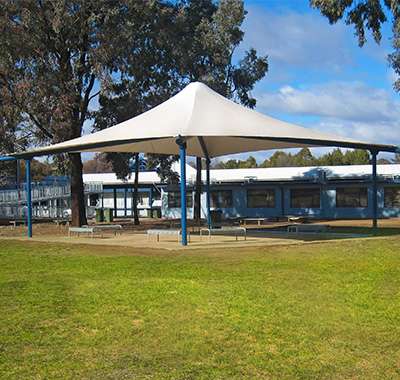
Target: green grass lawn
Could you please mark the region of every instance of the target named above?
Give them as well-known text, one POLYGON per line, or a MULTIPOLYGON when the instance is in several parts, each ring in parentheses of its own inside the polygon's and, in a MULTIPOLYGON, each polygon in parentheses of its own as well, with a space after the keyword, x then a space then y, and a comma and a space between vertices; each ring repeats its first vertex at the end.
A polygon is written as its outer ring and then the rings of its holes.
POLYGON ((118 247, 49 245, 29 242, 0 241, 0 379, 283 379, 400 379, 400 236, 393 237, 279 247, 193 251, 143 251, 118 247))

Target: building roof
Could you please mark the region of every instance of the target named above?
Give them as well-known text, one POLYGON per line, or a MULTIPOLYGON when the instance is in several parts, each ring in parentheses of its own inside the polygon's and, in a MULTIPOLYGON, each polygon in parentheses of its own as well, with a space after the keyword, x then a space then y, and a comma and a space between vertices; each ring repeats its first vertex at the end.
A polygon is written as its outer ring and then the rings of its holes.
MULTIPOLYGON (((372 165, 350 165, 348 166, 291 167, 269 168, 226 169, 214 169, 210 171, 211 182, 223 183, 246 182, 262 182, 271 181, 275 182, 303 180, 317 180, 323 178, 329 180, 343 179, 344 180, 368 178, 372 176, 372 165)), ((96 174, 84 174, 83 177, 84 182, 103 182, 103 185, 112 185, 123 184, 123 181, 117 179, 115 173, 98 173, 96 174)), ((400 179, 400 164, 388 164, 386 165, 377 165, 377 170, 378 176, 390 179, 400 179)), ((139 175, 139 184, 160 184, 160 180, 156 172, 141 172, 139 175)), ((188 183, 195 183, 196 173, 196 169, 186 165, 188 183)), ((202 170, 202 180, 205 181, 206 177, 206 171, 202 170)), ((134 180, 134 173, 127 183, 133 184, 134 180)), ((175 164, 174 168, 179 174, 179 164, 175 164)))

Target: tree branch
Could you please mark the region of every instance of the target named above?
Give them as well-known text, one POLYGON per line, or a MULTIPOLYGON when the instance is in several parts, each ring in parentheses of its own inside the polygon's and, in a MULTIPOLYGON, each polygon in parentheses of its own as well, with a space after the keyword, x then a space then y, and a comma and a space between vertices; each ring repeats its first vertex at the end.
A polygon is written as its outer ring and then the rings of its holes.
POLYGON ((92 88, 93 90, 94 83, 96 78, 94 74, 92 74, 90 80, 88 87, 86 89, 84 98, 81 111, 81 115, 80 120, 82 126, 84 123, 88 107, 89 103, 91 99, 90 95, 92 88))

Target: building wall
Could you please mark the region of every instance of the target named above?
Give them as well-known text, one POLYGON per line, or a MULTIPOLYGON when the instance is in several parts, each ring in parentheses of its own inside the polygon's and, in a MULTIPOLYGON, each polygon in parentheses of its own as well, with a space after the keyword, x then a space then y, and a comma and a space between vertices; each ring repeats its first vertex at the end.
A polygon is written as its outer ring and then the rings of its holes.
MULTIPOLYGON (((296 216, 312 216, 318 218, 340 218, 344 219, 357 218, 372 218, 372 205, 373 201, 372 186, 371 182, 361 182, 335 181, 335 183, 291 183, 271 184, 266 183, 249 184, 215 185, 211 187, 211 191, 232 192, 232 207, 211 207, 211 209, 222 209, 222 218, 239 217, 267 218, 273 216, 291 215, 296 216), (248 207, 248 201, 247 197, 248 191, 254 189, 270 189, 275 191, 275 202, 273 207, 248 207), (319 189, 319 204, 308 207, 296 207, 291 200, 291 191, 299 190, 307 195, 314 189, 319 189), (360 195, 360 203, 366 202, 364 206, 355 206, 352 199, 353 195, 345 198, 350 201, 344 206, 338 205, 337 192, 350 193, 359 191, 360 195)), ((393 207, 385 207, 385 188, 396 188, 400 192, 400 183, 383 182, 378 184, 377 192, 378 208, 378 217, 382 218, 393 217, 400 217, 400 201, 393 207)), ((181 214, 180 207, 168 208, 168 189, 162 193, 162 216, 168 218, 179 218, 181 214)), ((202 217, 206 217, 206 194, 203 192, 201 201, 202 209, 202 217)), ((193 217, 193 208, 187 208, 188 219, 193 217)))

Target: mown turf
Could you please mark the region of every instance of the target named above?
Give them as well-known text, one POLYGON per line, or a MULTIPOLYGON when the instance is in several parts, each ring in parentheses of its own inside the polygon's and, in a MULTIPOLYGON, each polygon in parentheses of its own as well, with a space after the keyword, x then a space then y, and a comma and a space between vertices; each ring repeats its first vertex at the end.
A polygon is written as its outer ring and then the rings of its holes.
POLYGON ((0 241, 0 378, 10 379, 400 379, 400 237, 393 237, 281 247, 219 250, 166 252, 104 247, 49 245, 28 242, 0 241))

